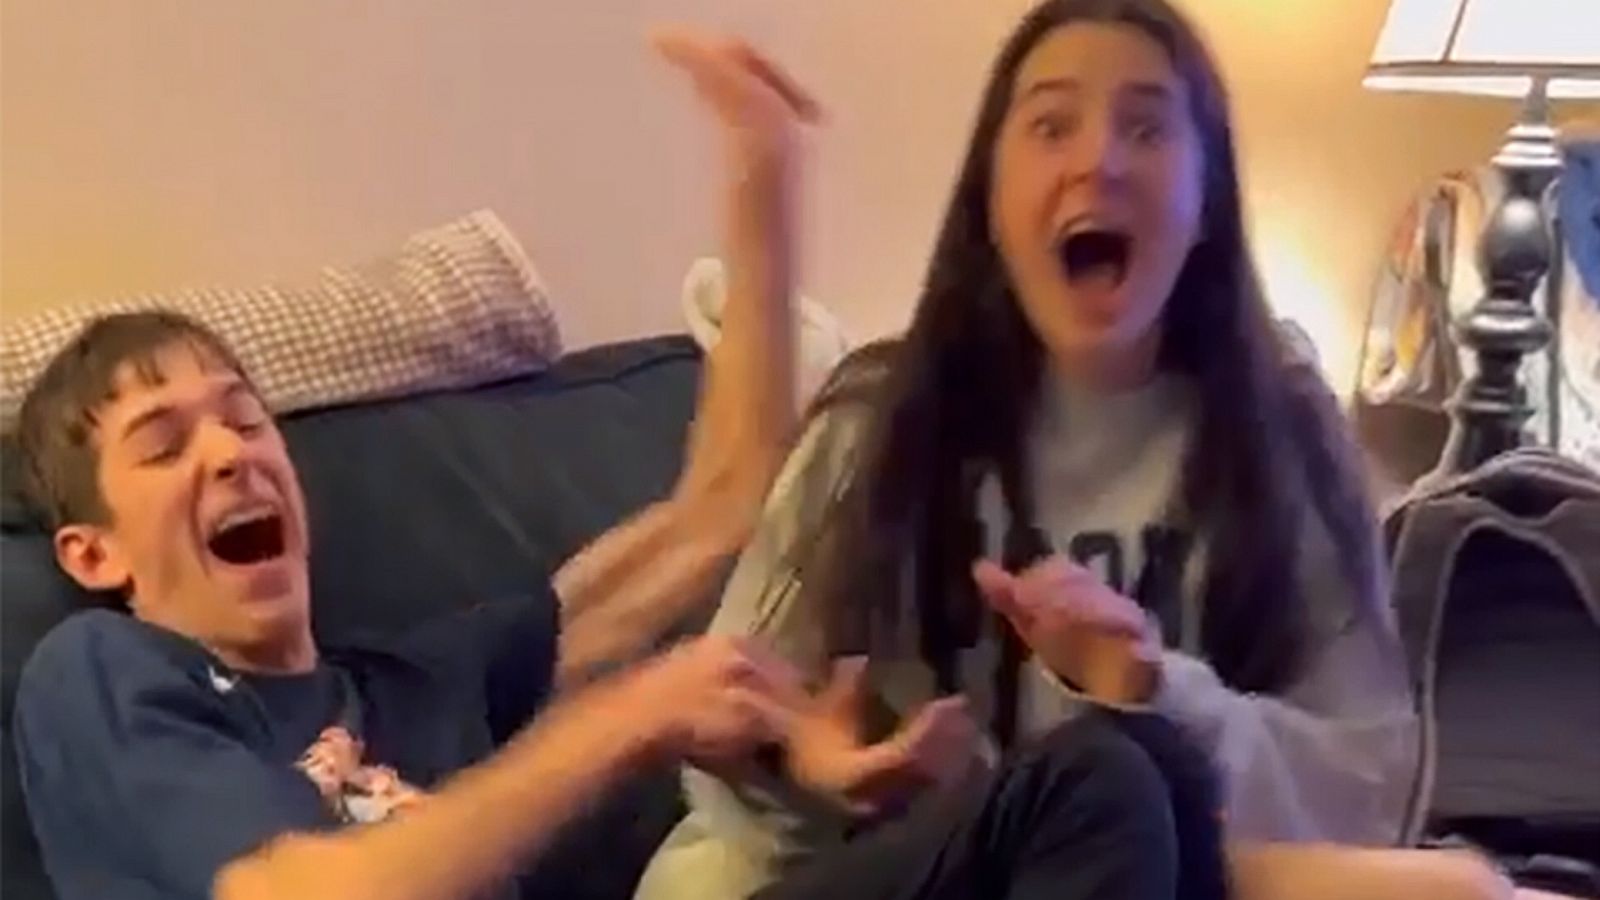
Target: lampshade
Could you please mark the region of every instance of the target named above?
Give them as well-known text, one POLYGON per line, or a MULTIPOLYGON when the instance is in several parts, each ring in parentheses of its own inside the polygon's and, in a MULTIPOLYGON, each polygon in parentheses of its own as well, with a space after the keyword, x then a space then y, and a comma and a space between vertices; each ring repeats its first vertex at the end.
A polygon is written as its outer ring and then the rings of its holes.
POLYGON ((1600 0, 1391 0, 1388 17, 1375 47, 1364 84, 1377 89, 1451 92, 1523 98, 1535 76, 1548 77, 1547 92, 1551 99, 1600 98, 1600 0))

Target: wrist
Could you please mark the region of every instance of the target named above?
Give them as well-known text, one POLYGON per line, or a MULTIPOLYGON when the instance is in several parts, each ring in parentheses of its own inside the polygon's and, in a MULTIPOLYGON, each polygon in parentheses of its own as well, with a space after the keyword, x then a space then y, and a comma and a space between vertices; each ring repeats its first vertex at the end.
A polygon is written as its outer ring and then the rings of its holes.
POLYGON ((658 683, 659 658, 653 658, 614 677, 602 688, 613 693, 612 713, 623 726, 628 755, 631 763, 638 767, 675 764, 681 760, 688 741, 681 718, 670 704, 661 702, 654 684, 658 683))
POLYGON ((745 129, 731 129, 726 139, 726 149, 729 173, 736 184, 755 184, 786 188, 791 180, 799 158, 796 136, 786 132, 776 136, 745 129))

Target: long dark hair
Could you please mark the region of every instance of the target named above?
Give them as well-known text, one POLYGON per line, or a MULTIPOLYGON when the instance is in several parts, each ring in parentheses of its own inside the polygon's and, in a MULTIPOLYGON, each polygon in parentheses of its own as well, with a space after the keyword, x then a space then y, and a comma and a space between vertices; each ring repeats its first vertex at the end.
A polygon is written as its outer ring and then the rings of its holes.
MULTIPOLYGON (((1271 692, 1293 680, 1304 658, 1307 622, 1297 579, 1301 502, 1308 500, 1326 524, 1364 609, 1374 606, 1378 564, 1373 519, 1351 441, 1332 398, 1311 365, 1292 358, 1265 304, 1247 247, 1226 97, 1216 67, 1192 27, 1164 0, 1047 0, 1029 14, 1004 46, 990 76, 978 120, 909 330, 900 341, 869 346, 844 363, 813 408, 813 416, 852 402, 868 406, 868 422, 845 483, 807 491, 801 514, 813 530, 795 551, 811 601, 821 603, 834 652, 866 650, 873 631, 907 605, 915 611, 921 652, 944 690, 955 690, 954 654, 984 615, 968 571, 984 539, 975 510, 977 488, 987 473, 997 475, 1009 520, 1004 540, 1008 562, 1016 565, 1041 552, 1024 448, 1043 375, 1045 350, 1023 316, 991 236, 987 212, 994 150, 1017 69, 1032 48, 1053 29, 1080 21, 1133 26, 1165 48, 1177 73, 1186 81, 1206 163, 1202 241, 1189 253, 1164 314, 1160 366, 1194 385, 1199 412, 1184 464, 1181 501, 1193 527, 1206 538, 1201 649, 1226 681, 1237 690, 1271 692)), ((1003 668, 997 675, 1001 695, 1016 676, 1003 668)))

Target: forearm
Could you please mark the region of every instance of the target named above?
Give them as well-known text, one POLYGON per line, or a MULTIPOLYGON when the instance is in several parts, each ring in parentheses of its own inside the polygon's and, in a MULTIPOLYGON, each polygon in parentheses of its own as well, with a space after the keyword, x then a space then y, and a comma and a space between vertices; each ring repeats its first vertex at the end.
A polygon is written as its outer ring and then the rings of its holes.
POLYGON ((385 824, 325 836, 293 835, 282 838, 220 872, 214 895, 222 900, 450 900, 471 896, 505 880, 549 844, 556 833, 614 784, 652 763, 660 753, 662 730, 649 728, 632 716, 612 715, 613 706, 637 675, 630 674, 597 686, 551 710, 489 760, 456 776, 438 791, 385 824))
POLYGON ((553 588, 560 601, 563 635, 592 607, 603 602, 608 595, 656 556, 670 543, 678 517, 676 503, 666 501, 652 504, 605 532, 582 548, 559 568, 553 579, 553 588))
POLYGON ((792 306, 796 241, 794 185, 799 157, 788 150, 767 154, 736 151, 724 190, 724 242, 728 259, 728 296, 724 314, 722 338, 712 355, 715 370, 708 381, 709 400, 735 396, 734 406, 754 420, 751 426, 761 444, 773 446, 781 455, 794 427, 794 314, 792 306))
POLYGON ((1366 900, 1370 898, 1403 897, 1415 900, 1512 900, 1514 887, 1483 858, 1468 852, 1432 850, 1372 849, 1324 844, 1238 843, 1227 848, 1233 894, 1240 900, 1366 900))
POLYGON ((787 452, 794 428, 792 279, 793 221, 791 180, 795 163, 787 150, 733 145, 722 203, 730 283, 720 340, 707 359, 683 472, 670 499, 651 506, 601 537, 564 565, 555 578, 564 613, 557 685, 571 685, 597 669, 638 655, 704 603, 726 562, 741 549, 753 530, 770 485, 787 452))
POLYGON ((1232 691, 1207 664, 1189 657, 1169 652, 1165 657, 1163 686, 1152 707, 1180 724, 1214 760, 1230 785, 1228 806, 1230 831, 1239 837, 1272 840, 1326 840, 1370 844, 1392 843, 1399 835, 1416 762, 1415 722, 1403 696, 1389 696, 1376 688, 1333 709, 1309 709, 1285 697, 1232 691))
POLYGON ((729 283, 718 342, 708 354, 679 493, 719 495, 728 508, 752 527, 761 501, 788 448, 795 426, 793 276, 796 240, 794 187, 798 155, 786 148, 749 147, 731 138, 722 199, 723 242, 729 283))
POLYGON ((558 690, 569 689, 604 668, 645 654, 670 630, 709 602, 715 582, 726 564, 742 547, 746 531, 730 516, 720 516, 715 509, 679 497, 653 505, 603 535, 563 566, 555 576, 555 590, 563 605, 556 678, 558 690))

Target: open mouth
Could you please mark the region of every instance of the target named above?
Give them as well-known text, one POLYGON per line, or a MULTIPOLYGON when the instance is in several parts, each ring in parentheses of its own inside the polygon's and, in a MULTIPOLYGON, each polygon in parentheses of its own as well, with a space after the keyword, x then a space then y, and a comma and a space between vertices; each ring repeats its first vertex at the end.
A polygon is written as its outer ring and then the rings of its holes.
POLYGON ((1075 285, 1097 285, 1113 288, 1120 286, 1126 277, 1132 249, 1132 238, 1123 232, 1108 229, 1086 228, 1071 233, 1059 245, 1058 254, 1068 281, 1075 285))
POLYGON ((258 508, 227 515, 212 529, 206 544, 211 553, 224 562, 233 565, 250 565, 265 562, 282 556, 286 552, 285 524, 282 515, 273 509, 258 508))

